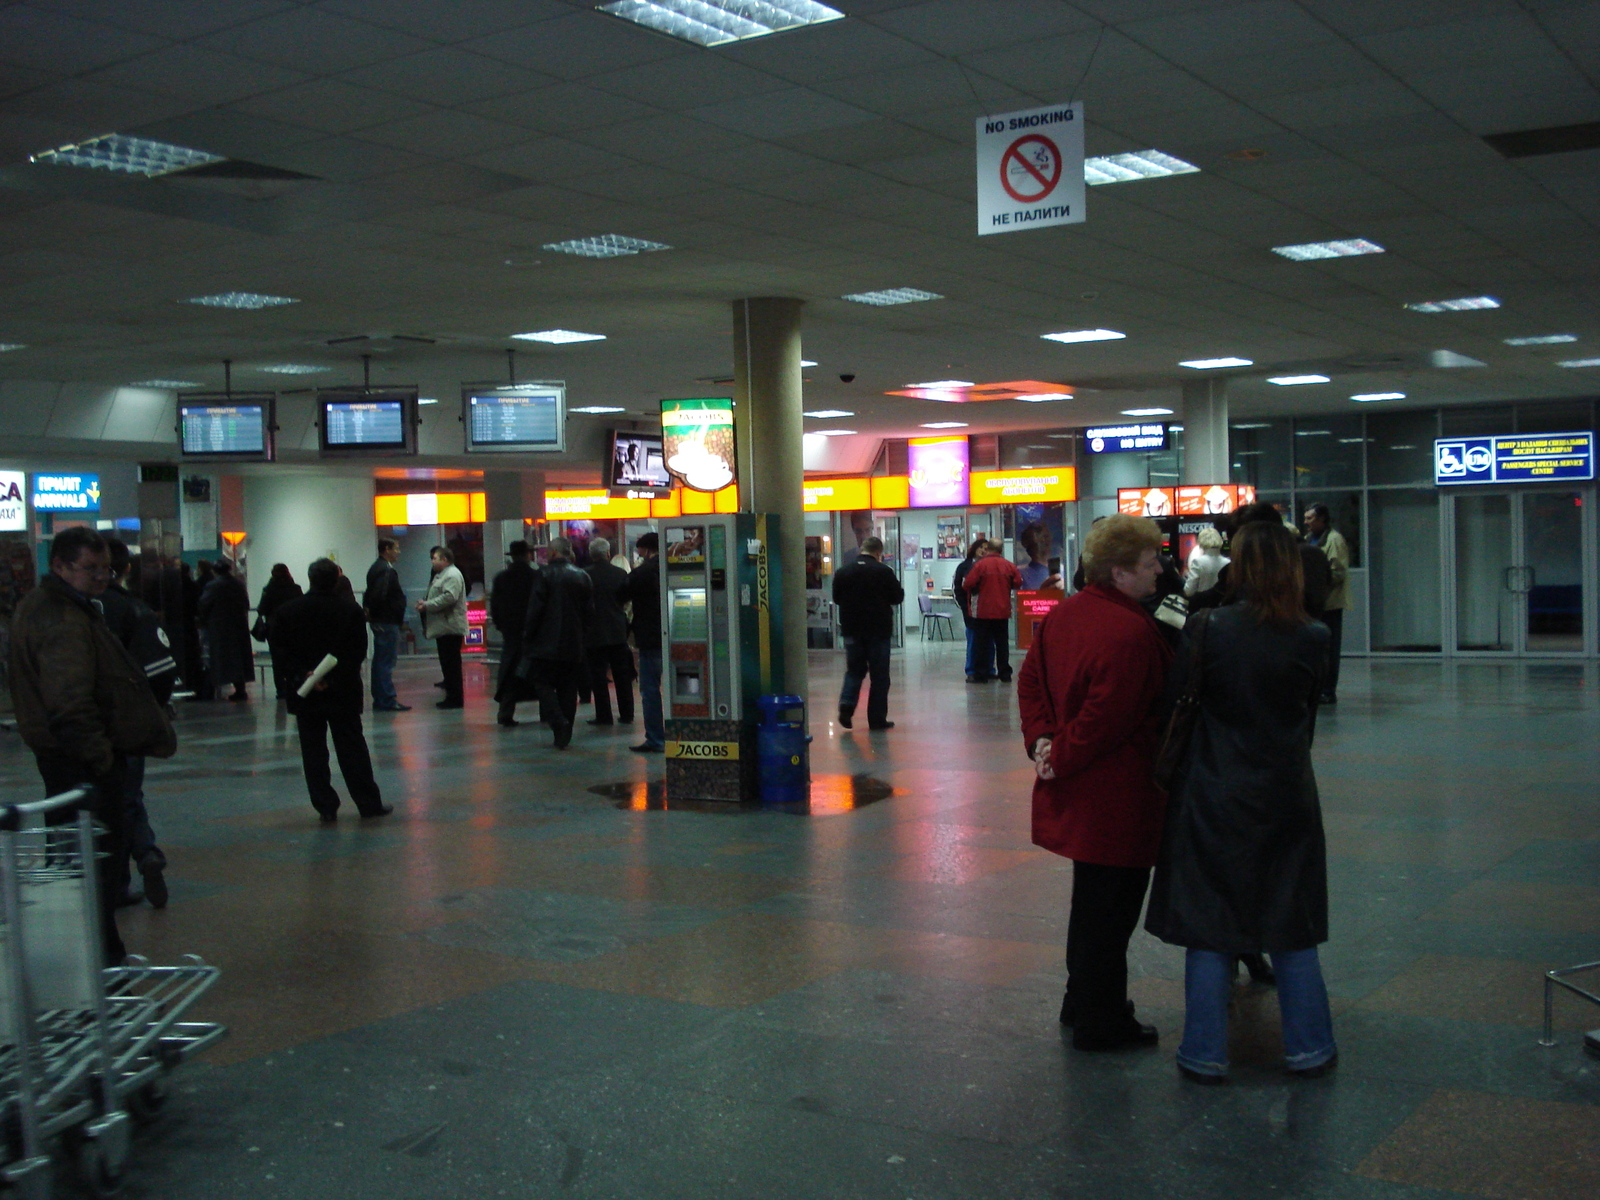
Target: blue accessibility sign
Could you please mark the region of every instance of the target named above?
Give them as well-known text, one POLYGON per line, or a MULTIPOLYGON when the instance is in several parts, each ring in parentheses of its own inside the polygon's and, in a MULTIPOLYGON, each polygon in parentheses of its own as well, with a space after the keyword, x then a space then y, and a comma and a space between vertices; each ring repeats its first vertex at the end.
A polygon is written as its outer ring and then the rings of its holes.
POLYGON ((1594 434, 1589 431, 1561 433, 1534 433, 1517 435, 1440 439, 1434 443, 1435 485, 1530 483, 1591 480, 1595 477, 1594 434))

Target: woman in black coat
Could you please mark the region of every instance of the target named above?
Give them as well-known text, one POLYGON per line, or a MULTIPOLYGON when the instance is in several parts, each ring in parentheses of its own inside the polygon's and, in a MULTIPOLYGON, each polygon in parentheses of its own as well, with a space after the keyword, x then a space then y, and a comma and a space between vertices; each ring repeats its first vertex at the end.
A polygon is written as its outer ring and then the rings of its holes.
MULTIPOLYGON (((1200 641, 1200 708, 1171 798, 1146 919, 1147 930, 1164 941, 1187 948, 1185 1034, 1177 1056, 1182 1075, 1198 1082, 1219 1083, 1227 1079, 1228 1005, 1235 955, 1269 953, 1276 969, 1286 1062, 1291 1072, 1304 1076, 1323 1074, 1335 1064, 1337 1051, 1316 947, 1328 937, 1326 853, 1310 744, 1331 635, 1325 626, 1305 616, 1299 549, 1293 534, 1275 522, 1247 525, 1235 537, 1230 575, 1234 602, 1190 619, 1187 635, 1200 641)), ((1171 694, 1181 694, 1193 669, 1192 651, 1184 651, 1176 662, 1171 694)))
MULTIPOLYGON (((975 632, 969 608, 968 597, 963 585, 965 578, 987 545, 987 538, 979 537, 972 542, 963 561, 956 567, 952 581, 952 595, 960 611, 965 628, 966 640, 965 673, 968 682, 981 682, 979 675, 975 673, 974 655, 975 632)), ((991 652, 990 661, 985 667, 982 678, 988 678, 996 672, 991 652)))
MULTIPOLYGON (((272 622, 275 613, 286 603, 303 595, 302 587, 295 582, 287 565, 283 563, 273 564, 269 582, 263 587, 256 611, 261 630, 266 636, 257 640, 269 641, 272 622)), ((277 699, 285 699, 289 690, 286 686, 275 657, 273 663, 273 674, 277 699)))
POLYGON ((231 563, 220 559, 214 566, 215 576, 205 587, 198 604, 198 618, 207 643, 213 687, 229 682, 234 689, 227 699, 237 702, 248 700, 244 685, 254 672, 253 649, 250 634, 248 593, 243 583, 234 576, 231 563))

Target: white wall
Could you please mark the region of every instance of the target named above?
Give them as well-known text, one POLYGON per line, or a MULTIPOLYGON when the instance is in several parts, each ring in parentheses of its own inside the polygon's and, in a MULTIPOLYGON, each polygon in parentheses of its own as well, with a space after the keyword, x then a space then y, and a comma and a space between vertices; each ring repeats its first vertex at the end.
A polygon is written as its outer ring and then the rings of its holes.
POLYGON ((291 476, 245 477, 244 508, 252 604, 268 578, 272 563, 285 562, 303 588, 309 563, 321 556, 335 559, 351 579, 358 595, 364 588, 366 570, 375 557, 375 531, 373 517, 373 484, 370 478, 291 476))

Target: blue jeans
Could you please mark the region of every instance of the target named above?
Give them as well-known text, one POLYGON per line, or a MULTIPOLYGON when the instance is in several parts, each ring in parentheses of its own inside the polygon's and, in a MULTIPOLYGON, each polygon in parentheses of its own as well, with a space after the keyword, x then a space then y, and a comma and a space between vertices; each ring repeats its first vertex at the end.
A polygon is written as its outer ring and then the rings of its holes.
POLYGON ((664 747, 666 740, 661 691, 662 657, 659 653, 651 654, 640 650, 639 655, 639 684, 645 743, 657 747, 664 747))
POLYGON ((870 677, 867 711, 869 727, 886 724, 890 683, 889 673, 892 638, 847 637, 843 638, 846 655, 846 667, 839 700, 840 712, 852 716, 858 703, 863 681, 870 677))
MULTIPOLYGON (((1315 948, 1270 954, 1276 975, 1285 1059, 1290 1070, 1304 1070, 1324 1064, 1336 1054, 1328 998, 1315 948)), ((1208 950, 1188 949, 1186 961, 1186 1007, 1184 1035, 1176 1057, 1182 1066, 1202 1074, 1225 1075, 1228 1067, 1228 1003, 1234 975, 1233 955, 1208 950)))
POLYGON ((398 701, 392 677, 397 658, 400 635, 400 626, 392 624, 375 624, 371 625, 373 640, 370 687, 374 705, 381 708, 396 705, 398 701))

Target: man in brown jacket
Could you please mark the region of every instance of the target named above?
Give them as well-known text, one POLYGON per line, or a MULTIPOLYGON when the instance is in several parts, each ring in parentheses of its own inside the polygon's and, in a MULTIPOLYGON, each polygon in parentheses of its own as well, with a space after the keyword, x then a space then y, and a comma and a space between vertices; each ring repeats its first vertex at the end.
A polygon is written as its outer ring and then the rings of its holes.
POLYGON ((125 953, 114 919, 117 898, 114 877, 126 851, 124 784, 129 754, 169 757, 176 749, 175 734, 163 708, 156 700, 142 670, 105 623, 97 599, 110 582, 109 553, 104 539, 91 529, 76 526, 57 535, 50 546, 50 571, 16 607, 10 631, 10 684, 18 731, 35 756, 48 797, 81 786, 92 787, 93 814, 108 830, 107 842, 97 860, 103 944, 108 963, 120 963, 125 953))

